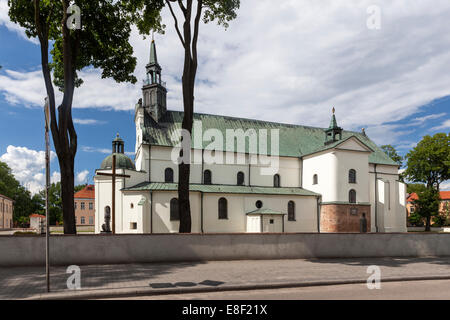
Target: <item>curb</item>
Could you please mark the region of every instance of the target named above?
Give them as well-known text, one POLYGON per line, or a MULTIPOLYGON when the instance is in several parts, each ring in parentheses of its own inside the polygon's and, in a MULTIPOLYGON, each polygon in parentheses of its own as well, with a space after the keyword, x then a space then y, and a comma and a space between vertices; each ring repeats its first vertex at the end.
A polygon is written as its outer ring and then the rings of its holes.
MULTIPOLYGON (((136 288, 100 289, 95 289, 91 290, 70 292, 64 291, 57 293, 49 293, 37 295, 30 297, 24 300, 76 300, 99 299, 128 297, 151 296, 176 294, 233 291, 255 290, 293 288, 321 286, 326 286, 352 284, 362 284, 367 282, 367 279, 347 279, 345 280, 306 281, 286 283, 275 283, 231 285, 225 285, 221 287, 216 287, 202 286, 186 288, 157 289, 144 287, 136 288)), ((393 277, 382 279, 380 283, 387 282, 418 281, 431 280, 450 280, 450 275, 446 276, 424 276, 402 277, 393 277)))

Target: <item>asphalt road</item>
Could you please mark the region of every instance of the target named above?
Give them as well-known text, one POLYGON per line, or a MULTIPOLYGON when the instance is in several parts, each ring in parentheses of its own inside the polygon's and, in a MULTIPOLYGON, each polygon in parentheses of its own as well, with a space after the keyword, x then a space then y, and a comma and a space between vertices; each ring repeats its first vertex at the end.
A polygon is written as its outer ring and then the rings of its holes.
POLYGON ((243 300, 344 300, 410 300, 414 299, 423 300, 450 300, 450 280, 429 280, 425 281, 414 281, 392 282, 381 283, 381 288, 369 290, 366 284, 356 284, 325 286, 307 287, 280 289, 259 290, 245 291, 231 291, 200 293, 182 294, 120 298, 118 299, 146 300, 243 300))

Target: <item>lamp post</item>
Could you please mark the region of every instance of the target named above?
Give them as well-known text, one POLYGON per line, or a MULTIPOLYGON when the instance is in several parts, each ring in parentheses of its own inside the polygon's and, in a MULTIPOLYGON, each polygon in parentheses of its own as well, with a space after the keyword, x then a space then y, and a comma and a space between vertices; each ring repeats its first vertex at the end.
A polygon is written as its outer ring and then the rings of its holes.
POLYGON ((49 262, 49 235, 50 231, 49 224, 49 196, 50 174, 50 158, 49 135, 49 105, 48 96, 45 99, 44 114, 45 112, 45 141, 46 147, 45 151, 46 169, 46 193, 45 191, 46 197, 45 201, 46 223, 46 286, 47 292, 50 292, 50 276, 49 267, 50 269, 49 262))

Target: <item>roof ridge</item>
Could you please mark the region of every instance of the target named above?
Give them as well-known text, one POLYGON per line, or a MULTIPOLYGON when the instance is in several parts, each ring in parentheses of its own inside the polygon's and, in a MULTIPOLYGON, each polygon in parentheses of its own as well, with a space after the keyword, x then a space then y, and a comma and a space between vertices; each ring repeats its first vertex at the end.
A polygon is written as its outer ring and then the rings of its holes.
MULTIPOLYGON (((216 114, 204 113, 198 112, 194 112, 194 115, 202 115, 232 119, 241 120, 245 120, 255 122, 260 122, 273 124, 278 125, 309 128, 316 129, 320 129, 324 130, 327 128, 321 127, 308 126, 306 125, 294 124, 278 122, 269 121, 257 119, 239 117, 231 116, 216 114)), ((184 113, 184 111, 172 110, 167 110, 167 112, 171 112, 184 113)), ((347 132, 349 131, 347 130, 343 130, 347 132)))

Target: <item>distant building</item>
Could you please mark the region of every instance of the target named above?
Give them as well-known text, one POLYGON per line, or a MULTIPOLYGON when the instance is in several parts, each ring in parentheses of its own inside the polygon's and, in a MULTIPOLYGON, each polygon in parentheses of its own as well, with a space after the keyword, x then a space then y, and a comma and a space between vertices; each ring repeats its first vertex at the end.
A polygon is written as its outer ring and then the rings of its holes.
MULTIPOLYGON (((440 195, 441 201, 439 209, 439 213, 442 215, 450 213, 450 191, 440 191, 440 195)), ((416 209, 416 208, 413 202, 413 201, 418 199, 418 195, 415 193, 411 193, 407 199, 406 210, 407 208, 407 212, 408 218, 416 209)))
POLYGON ((14 201, 11 199, 5 196, 0 194, 0 229, 5 229, 12 228, 13 226, 13 219, 14 201))
POLYGON ((75 217, 77 226, 94 226, 95 222, 95 185, 87 185, 85 188, 79 191, 74 195, 75 201, 75 217))
POLYGON ((31 214, 30 217, 30 228, 36 230, 37 233, 45 233, 45 228, 46 218, 44 215, 36 214, 31 214))

